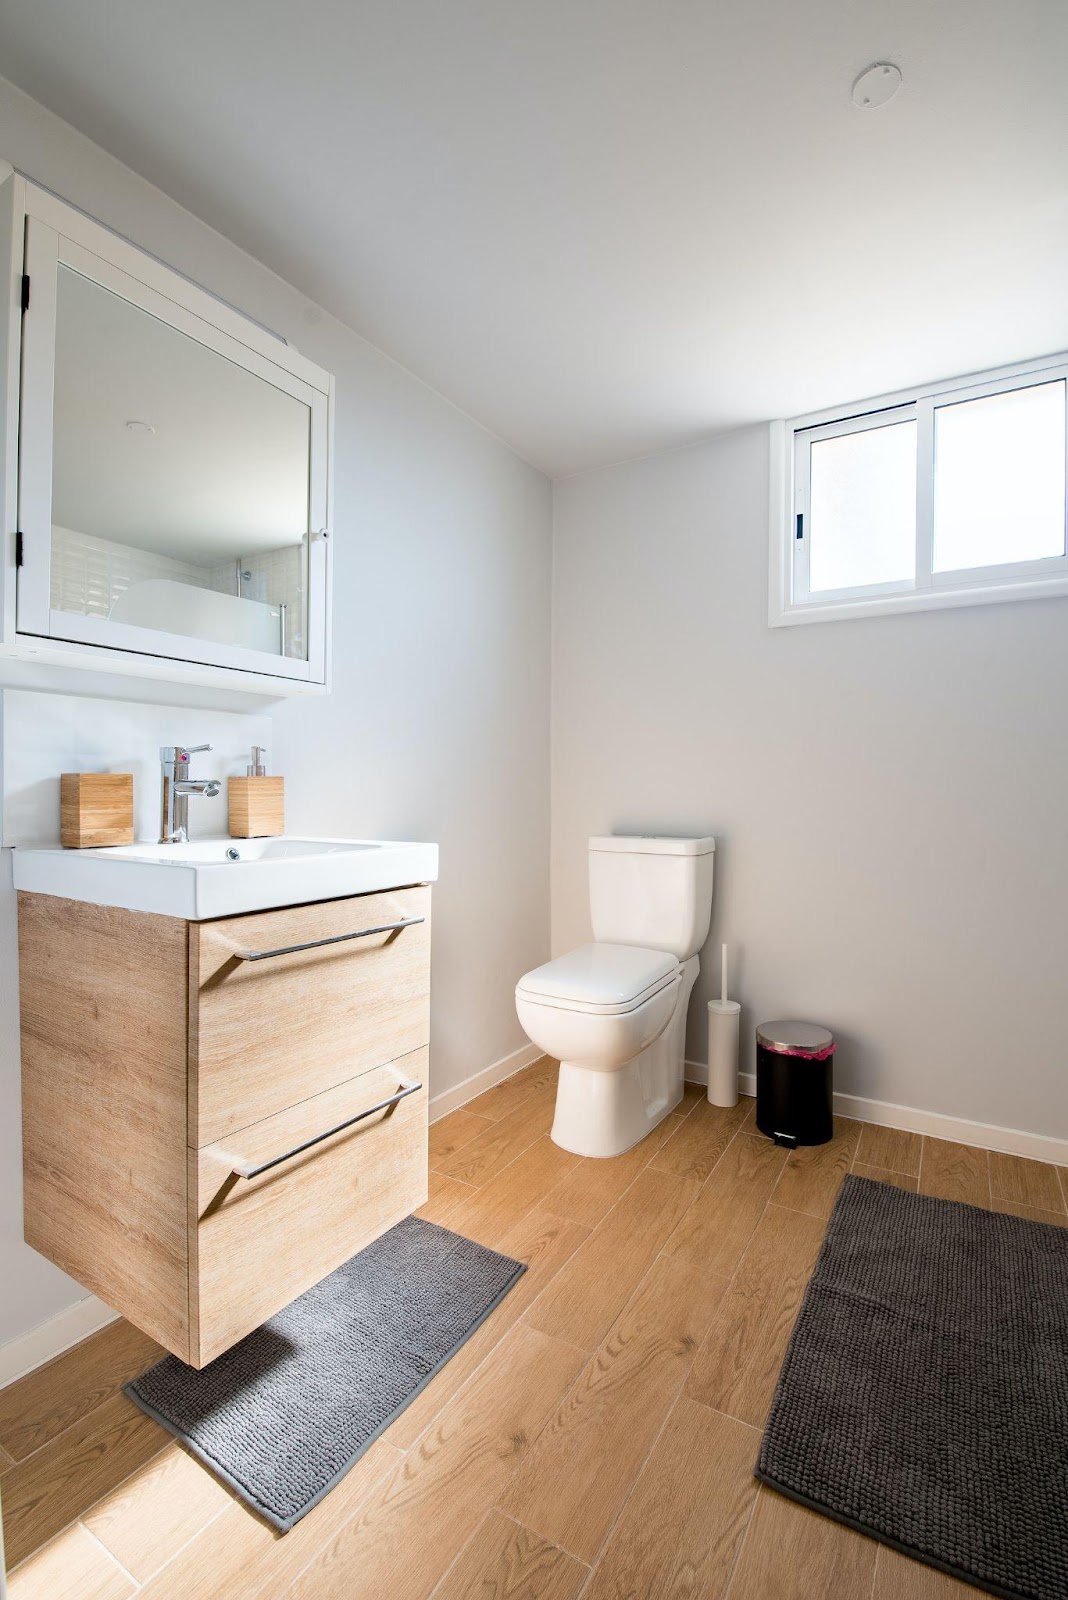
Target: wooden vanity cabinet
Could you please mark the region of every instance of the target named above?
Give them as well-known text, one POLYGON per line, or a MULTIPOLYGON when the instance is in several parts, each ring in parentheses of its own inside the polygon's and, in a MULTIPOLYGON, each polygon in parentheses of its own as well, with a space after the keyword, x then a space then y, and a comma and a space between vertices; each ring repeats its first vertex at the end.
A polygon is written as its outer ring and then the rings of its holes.
POLYGON ((18 895, 26 1241, 187 1363, 202 1367, 423 1202, 427 1196, 427 1075, 429 1032, 430 889, 415 887, 197 923, 28 893, 18 895))

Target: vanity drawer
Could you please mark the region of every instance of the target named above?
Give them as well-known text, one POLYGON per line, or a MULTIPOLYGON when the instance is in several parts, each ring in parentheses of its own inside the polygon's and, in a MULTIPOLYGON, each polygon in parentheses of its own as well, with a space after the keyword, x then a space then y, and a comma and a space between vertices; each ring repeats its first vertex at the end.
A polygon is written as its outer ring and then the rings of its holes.
POLYGON ((199 1367, 207 1363, 419 1206, 427 1199, 427 1049, 421 1049, 391 1065, 379 1067, 205 1149, 189 1151, 190 1191, 194 1199, 190 1256, 190 1361, 199 1367), (421 1086, 389 1106, 361 1116, 414 1084, 421 1086), (354 1118, 361 1118, 324 1139, 319 1136, 354 1118))
POLYGON ((430 889, 423 886, 189 925, 189 1145, 208 1145, 429 1043, 430 889))

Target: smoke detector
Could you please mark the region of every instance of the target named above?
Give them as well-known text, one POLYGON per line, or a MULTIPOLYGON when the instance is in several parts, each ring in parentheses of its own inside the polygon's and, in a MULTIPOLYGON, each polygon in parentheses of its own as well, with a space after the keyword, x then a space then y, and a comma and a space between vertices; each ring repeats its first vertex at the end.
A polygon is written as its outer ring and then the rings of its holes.
POLYGON ((863 109, 871 109, 885 105, 895 96, 902 82, 901 70, 894 64, 887 62, 877 62, 865 69, 856 79, 852 88, 852 100, 855 105, 863 109))

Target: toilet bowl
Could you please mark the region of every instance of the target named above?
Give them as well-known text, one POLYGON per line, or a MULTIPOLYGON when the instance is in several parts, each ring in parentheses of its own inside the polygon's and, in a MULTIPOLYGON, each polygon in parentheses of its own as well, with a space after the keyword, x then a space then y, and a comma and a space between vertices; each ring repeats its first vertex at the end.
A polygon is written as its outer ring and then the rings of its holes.
POLYGON ((611 1157, 633 1146, 679 1103, 683 1095, 686 1012, 700 965, 696 953, 707 937, 711 907, 714 840, 615 837, 590 840, 590 890, 595 940, 523 975, 516 987, 517 1015, 534 1044, 561 1062, 552 1137, 560 1147, 584 1156, 611 1157))

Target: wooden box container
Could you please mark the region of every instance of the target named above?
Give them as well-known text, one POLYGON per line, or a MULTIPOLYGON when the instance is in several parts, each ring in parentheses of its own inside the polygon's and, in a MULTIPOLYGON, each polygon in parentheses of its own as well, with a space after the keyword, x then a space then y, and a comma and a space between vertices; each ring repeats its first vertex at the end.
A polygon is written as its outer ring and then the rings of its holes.
POLYGON ((133 775, 128 773, 67 773, 61 775, 60 802, 60 836, 62 846, 68 848, 94 848, 133 844, 134 837, 133 775))
POLYGON ((285 827, 284 806, 284 779, 279 776, 246 777, 230 777, 228 784, 229 832, 234 839, 282 835, 285 827))

